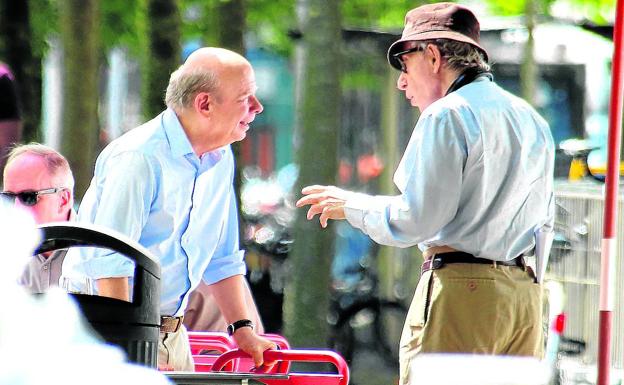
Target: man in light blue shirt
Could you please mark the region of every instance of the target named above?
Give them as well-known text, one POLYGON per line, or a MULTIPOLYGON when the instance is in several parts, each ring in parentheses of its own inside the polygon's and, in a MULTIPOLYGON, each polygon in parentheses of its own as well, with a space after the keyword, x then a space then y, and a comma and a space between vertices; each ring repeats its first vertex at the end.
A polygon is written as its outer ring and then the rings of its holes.
MULTIPOLYGON (((150 250, 159 261, 162 269, 161 315, 162 319, 158 366, 163 369, 190 370, 194 368, 182 319, 191 292, 203 280, 211 285, 212 292, 226 321, 231 324, 231 333, 240 347, 253 356, 257 366, 263 364, 262 351, 276 346, 255 333, 246 307, 245 298, 243 251, 239 249, 238 221, 233 184, 235 166, 230 144, 245 137, 250 124, 263 108, 255 95, 256 87, 254 72, 248 61, 234 52, 218 48, 202 48, 193 53, 179 69, 172 74, 166 94, 167 110, 145 124, 130 131, 107 146, 98 157, 92 182, 80 206, 79 220, 101 225, 125 234, 150 250)), ((133 268, 131 261, 119 255, 104 251, 85 250, 79 254, 68 254, 63 269, 64 276, 84 275, 96 281, 99 295, 127 300, 133 268)))
POLYGON ((543 349, 542 316, 542 290, 531 270, 526 267, 524 256, 533 252, 535 245, 535 232, 553 225, 553 179, 554 145, 548 125, 526 102, 504 91, 491 80, 486 52, 479 44, 479 22, 467 7, 450 3, 426 4, 407 13, 402 37, 388 50, 388 62, 401 72, 397 86, 421 113, 404 155, 393 178, 400 195, 392 196, 373 196, 346 191, 332 186, 310 186, 303 189, 304 196, 297 203, 298 207, 309 205, 308 220, 319 214, 322 227, 326 227, 328 219, 345 219, 379 243, 401 247, 419 245, 425 258, 420 279, 405 325, 400 345, 400 381, 408 385, 410 362, 416 354, 452 352, 532 356, 540 357, 543 349))

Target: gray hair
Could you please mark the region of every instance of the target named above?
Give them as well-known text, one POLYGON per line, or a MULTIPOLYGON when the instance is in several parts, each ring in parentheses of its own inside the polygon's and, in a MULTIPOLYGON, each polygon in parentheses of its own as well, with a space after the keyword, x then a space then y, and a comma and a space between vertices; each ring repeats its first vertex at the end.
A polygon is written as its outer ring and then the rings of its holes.
POLYGON ((482 51, 468 43, 447 39, 436 39, 423 42, 426 44, 434 44, 439 48, 441 55, 446 61, 449 68, 456 71, 462 71, 468 68, 477 68, 485 72, 490 71, 490 65, 488 64, 482 51))
POLYGON ((177 70, 172 73, 170 79, 166 92, 165 99, 165 104, 171 109, 178 110, 191 107, 195 96, 200 92, 204 92, 216 94, 219 86, 219 82, 216 74, 213 70, 202 68, 185 69, 184 66, 180 66, 177 70))
POLYGON ((73 191, 74 185, 74 177, 68 162, 64 156, 52 148, 35 142, 16 146, 12 148, 7 157, 7 161, 5 167, 5 172, 10 164, 18 157, 23 154, 32 154, 40 157, 44 160, 48 173, 55 179, 60 179, 62 186, 53 186, 67 188, 73 191))

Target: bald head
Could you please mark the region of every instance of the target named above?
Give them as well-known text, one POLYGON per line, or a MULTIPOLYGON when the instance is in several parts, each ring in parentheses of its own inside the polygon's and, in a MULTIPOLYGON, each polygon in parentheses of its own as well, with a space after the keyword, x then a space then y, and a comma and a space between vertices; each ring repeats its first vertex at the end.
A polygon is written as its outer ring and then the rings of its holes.
POLYGON ((211 69, 217 71, 224 68, 241 65, 250 65, 246 58, 235 52, 223 48, 211 47, 205 47, 197 50, 192 53, 181 67, 181 68, 186 69, 200 68, 202 67, 211 69))
POLYGON ((171 75, 165 98, 166 105, 175 110, 180 110, 191 106, 194 98, 199 92, 206 92, 214 95, 219 96, 220 79, 226 77, 233 71, 239 71, 243 68, 252 66, 244 57, 237 53, 226 49, 213 47, 206 47, 194 51, 180 67, 171 75))
POLYGON ((73 190, 74 186, 74 178, 67 159, 61 154, 52 148, 35 142, 27 144, 16 146, 8 154, 5 168, 3 172, 3 180, 10 179, 7 174, 12 167, 19 162, 24 162, 28 159, 35 164, 39 164, 56 183, 55 187, 61 186, 73 190))

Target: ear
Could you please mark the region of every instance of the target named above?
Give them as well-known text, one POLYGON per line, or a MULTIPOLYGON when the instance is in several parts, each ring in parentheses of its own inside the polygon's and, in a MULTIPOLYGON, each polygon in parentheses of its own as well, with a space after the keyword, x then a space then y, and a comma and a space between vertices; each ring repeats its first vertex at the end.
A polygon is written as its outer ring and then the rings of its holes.
POLYGON ((440 51, 438 47, 434 44, 428 44, 426 50, 427 59, 431 66, 433 73, 439 73, 442 67, 442 56, 440 51))
POLYGON ((197 112, 204 115, 209 113, 212 106, 212 98, 210 94, 205 92, 199 92, 194 99, 194 107, 197 112))
POLYGON ((59 213, 68 212, 68 214, 71 210, 73 205, 73 198, 72 194, 74 194, 69 190, 67 189, 60 192, 60 198, 59 213))

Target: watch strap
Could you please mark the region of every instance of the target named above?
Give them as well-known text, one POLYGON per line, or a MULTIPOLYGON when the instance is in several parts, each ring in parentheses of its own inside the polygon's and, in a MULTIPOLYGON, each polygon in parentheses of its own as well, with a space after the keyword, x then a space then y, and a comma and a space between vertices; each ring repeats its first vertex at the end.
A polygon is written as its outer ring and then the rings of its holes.
POLYGON ((227 331, 228 335, 232 336, 236 331, 237 330, 243 327, 249 327, 253 329, 254 325, 252 321, 248 319, 242 319, 232 323, 227 326, 227 331))

